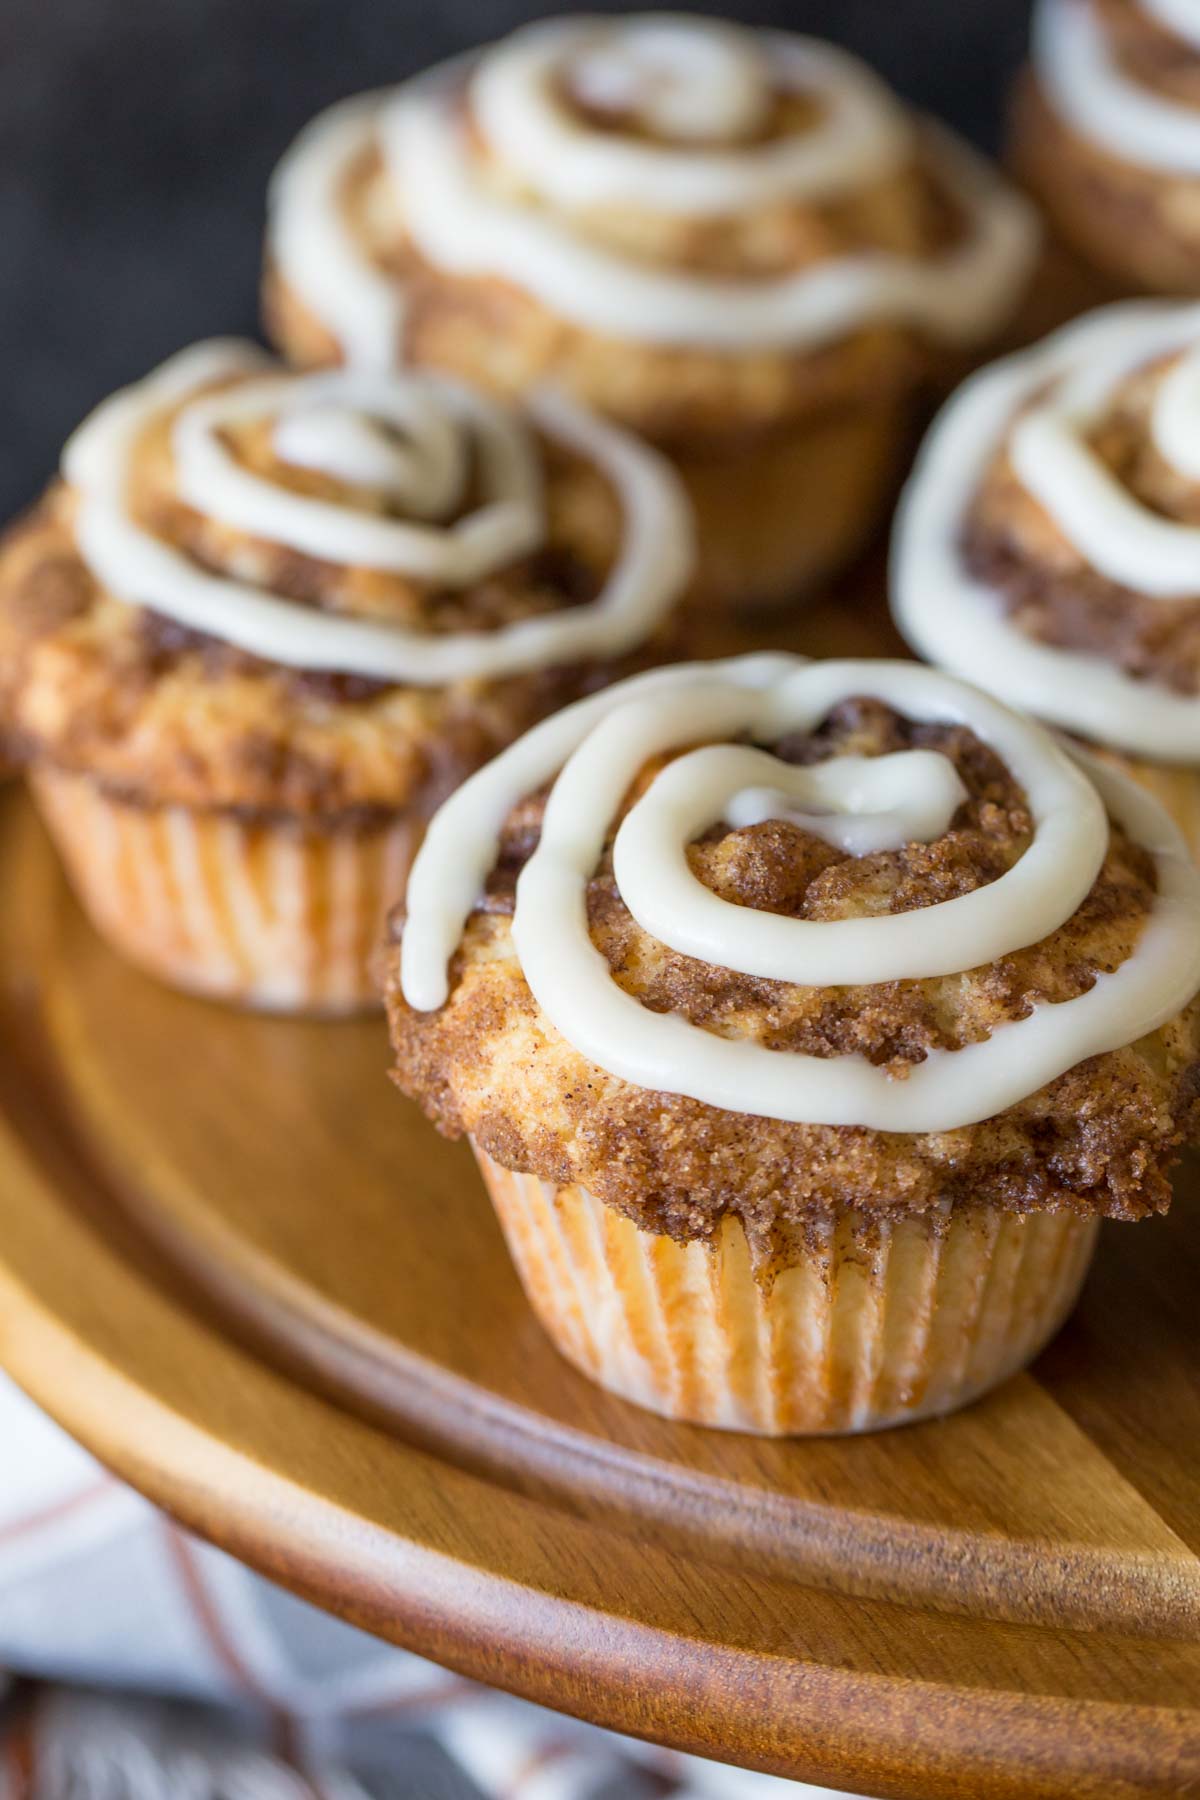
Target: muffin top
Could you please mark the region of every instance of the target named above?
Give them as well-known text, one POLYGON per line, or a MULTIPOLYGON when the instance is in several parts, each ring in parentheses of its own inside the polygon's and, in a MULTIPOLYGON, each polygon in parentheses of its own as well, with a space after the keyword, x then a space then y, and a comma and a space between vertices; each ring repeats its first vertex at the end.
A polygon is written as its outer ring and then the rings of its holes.
POLYGON ((1029 209, 957 141, 914 120, 864 66, 826 43, 683 15, 544 20, 394 90, 338 106, 308 128, 281 164, 272 189, 268 314, 294 355, 391 361, 399 352, 521 390, 549 372, 596 405, 658 436, 778 418, 911 377, 910 337, 957 345, 986 339, 1008 318, 1029 276, 1037 235, 1029 209))
POLYGON ((1038 0, 1033 21, 1032 58, 1039 88, 1059 116, 1097 148, 1121 160, 1175 178, 1200 178, 1200 19, 1191 0, 1038 0))
POLYGON ((1200 763, 1200 368, 1200 306, 1138 301, 1102 310, 969 381, 944 409, 921 452, 898 518, 893 559, 893 600, 898 623, 911 644, 931 660, 1099 744, 1174 764, 1200 763))
POLYGON ((705 1236, 732 1210, 764 1253, 778 1227, 835 1204, 894 1213, 950 1200, 1021 1210, 1063 1206, 1130 1219, 1167 1205, 1166 1165, 1194 1110, 1200 1040, 1200 878, 1162 810, 1123 776, 1072 760, 1041 728, 938 672, 903 663, 813 663, 772 655, 661 671, 626 682, 545 722, 469 782, 434 820, 393 933, 388 990, 397 1082, 451 1135, 466 1130, 500 1163, 558 1183, 579 1182, 645 1225, 683 1237, 705 1236))
POLYGON ((674 475, 652 451, 558 395, 536 394, 521 415, 450 378, 432 374, 288 373, 249 344, 223 341, 196 346, 99 408, 66 447, 62 479, 9 535, 0 558, 0 718, 17 754, 93 777, 127 797, 170 803, 329 815, 418 804, 431 807, 465 775, 534 720, 659 645, 692 568, 691 519, 674 475))

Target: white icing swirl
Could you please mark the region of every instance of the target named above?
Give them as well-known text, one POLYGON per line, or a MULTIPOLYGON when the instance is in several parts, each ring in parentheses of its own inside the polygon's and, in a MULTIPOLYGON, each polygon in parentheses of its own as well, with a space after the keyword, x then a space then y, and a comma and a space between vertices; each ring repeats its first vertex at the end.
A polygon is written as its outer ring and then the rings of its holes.
POLYGON ((645 1089, 686 1095, 716 1107, 789 1121, 919 1132, 948 1131, 1003 1111, 1088 1056, 1128 1044, 1172 1017, 1200 986, 1200 877, 1161 807, 1130 782, 1092 764, 1086 776, 1045 731, 971 688, 917 665, 881 662, 806 662, 786 656, 761 656, 662 671, 620 684, 539 726, 463 786, 437 814, 410 877, 402 952, 402 989, 412 1007, 433 1010, 448 998, 448 963, 494 858, 504 817, 517 800, 553 779, 538 846, 519 878, 512 936, 528 986, 553 1027, 600 1069, 645 1089), (1045 1006, 958 1051, 933 1052, 900 1080, 859 1056, 815 1057, 719 1036, 672 1014, 653 1013, 620 988, 588 935, 586 893, 623 795, 648 760, 676 751, 617 829, 613 856, 617 887, 637 924, 679 953, 759 977, 823 986, 938 977, 973 969, 1049 935, 1072 916, 1094 881, 1109 841, 1105 809, 1154 854, 1159 882, 1154 909, 1129 959, 1074 1000, 1045 1006), (908 913, 833 921, 797 920, 731 904, 704 888, 686 864, 686 845, 716 820, 740 810, 751 783, 858 817, 891 812, 885 838, 909 828, 921 839, 944 831, 958 797, 953 769, 938 755, 881 757, 871 773, 855 758, 849 778, 797 769, 757 749, 702 740, 750 738, 764 745, 815 727, 842 698, 874 694, 910 718, 967 726, 995 750, 1024 789, 1035 826, 1031 844, 1009 871, 982 889, 908 913))
MULTIPOLYGON (((438 406, 427 392, 411 386, 403 392, 402 439, 391 435, 369 412, 355 411, 340 388, 338 397, 322 402, 314 397, 303 410, 285 409, 273 432, 273 446, 278 458, 292 466, 322 472, 347 485, 378 489, 413 516, 436 517, 449 511, 461 497, 466 473, 466 447, 449 413, 438 406)), ((176 457, 179 462, 184 433, 176 436, 176 457)), ((212 430, 204 434, 212 444, 212 430)), ((365 404, 374 404, 374 393, 365 404)))
MULTIPOLYGON (((310 127, 284 159, 273 185, 269 229, 272 259, 285 283, 336 338, 347 360, 385 366, 398 357, 402 325, 394 291, 391 311, 382 304, 380 271, 346 224, 343 203, 347 170, 379 141, 407 232, 426 259, 455 276, 501 278, 532 294, 562 319, 620 339, 733 353, 757 348, 814 349, 875 322, 901 322, 952 344, 986 339, 1009 316, 1031 272, 1039 237, 1032 209, 960 141, 930 126, 943 177, 966 218, 962 241, 928 259, 875 251, 836 257, 789 275, 757 279, 724 278, 654 266, 593 244, 573 214, 598 202, 681 216, 726 215, 759 204, 833 197, 901 168, 913 152, 914 132, 895 102, 864 68, 832 47, 779 32, 745 35, 723 26, 707 51, 715 59, 734 57, 744 82, 751 76, 819 94, 825 109, 812 129, 789 137, 713 148, 649 142, 595 129, 571 116, 554 84, 576 54, 585 73, 600 43, 608 60, 637 66, 639 32, 674 35, 694 48, 713 27, 651 15, 649 21, 554 21, 530 27, 482 54, 469 81, 478 124, 514 192, 484 179, 457 110, 462 63, 447 65, 352 114, 342 110, 310 127)), ((671 102, 700 107, 705 83, 683 66, 671 102)), ((731 123, 722 111, 716 122, 718 140, 731 123)))
POLYGON ((278 664, 419 684, 502 677, 552 664, 617 655, 649 636, 681 593, 693 567, 692 530, 688 505, 671 470, 649 448, 553 392, 535 394, 527 409, 539 430, 597 466, 622 502, 624 532, 618 556, 597 600, 481 632, 434 633, 318 610, 204 568, 135 520, 127 503, 131 464, 138 442, 153 421, 178 408, 170 430, 180 499, 225 525, 334 563, 404 574, 450 587, 466 587, 536 549, 546 537, 540 465, 533 438, 515 413, 448 377, 430 374, 368 375, 355 367, 301 376, 277 372, 252 345, 217 340, 183 352, 141 383, 104 403, 76 432, 63 454, 64 475, 81 496, 75 529, 81 555, 107 590, 278 664), (272 423, 274 448, 285 460, 380 490, 416 518, 401 519, 300 493, 255 473, 236 460, 222 433, 231 425, 261 419, 272 423), (470 512, 448 519, 461 498, 469 465, 480 497, 470 512))
POLYGON ((517 418, 483 396, 437 375, 415 374, 389 381, 350 368, 298 377, 276 373, 197 397, 179 412, 172 434, 178 492, 189 505, 227 524, 319 558, 410 575, 461 589, 535 549, 544 536, 540 467, 533 444, 517 418), (454 524, 411 523, 298 493, 246 469, 225 444, 223 429, 265 417, 277 419, 285 446, 299 435, 304 464, 336 476, 347 468, 347 437, 358 476, 366 457, 392 500, 422 521, 446 514, 461 500, 472 447, 485 501, 454 524), (396 434, 390 441, 380 430, 381 424, 396 434))
POLYGON ((1141 0, 1142 10, 1166 27, 1184 42, 1200 49, 1200 11, 1195 0, 1141 0))
MULTIPOLYGON (((1181 175, 1200 175, 1200 111, 1169 99, 1134 81, 1119 65, 1090 0, 1039 0, 1033 21, 1032 56, 1041 88, 1057 112, 1078 132, 1103 148, 1136 165, 1181 175)), ((1200 41, 1194 14, 1190 38, 1200 41)), ((1183 15, 1179 0, 1169 9, 1183 15)))
POLYGON ((762 34, 699 18, 654 14, 620 20, 558 19, 527 26, 485 53, 470 81, 471 106, 490 150, 533 194, 567 210, 594 205, 629 205, 674 216, 718 216, 782 201, 832 197, 888 176, 913 153, 914 131, 898 101, 862 64, 832 46, 782 33, 762 34), (774 86, 816 97, 824 110, 811 130, 736 148, 677 148, 673 140, 733 141, 751 131, 768 110, 774 86), (639 121, 669 140, 659 144, 581 123, 563 100, 561 85, 592 99, 600 72, 604 96, 615 109, 624 99, 639 121))
POLYGON ((717 747, 699 754, 725 767, 730 772, 730 793, 721 815, 730 826, 739 829, 772 820, 786 820, 854 856, 898 849, 912 842, 932 842, 945 833, 955 812, 968 795, 951 762, 941 754, 919 750, 871 758, 846 757, 807 768, 779 767, 778 761, 751 749, 717 747))
POLYGON ((1015 473, 1088 563, 1110 579, 1165 601, 1200 597, 1200 529, 1165 519, 1137 501, 1104 466, 1080 435, 1100 416, 1117 383, 1161 355, 1187 352, 1160 386, 1150 423, 1156 450, 1190 480, 1200 474, 1200 369, 1200 305, 1149 301, 1109 307, 1063 329, 1034 349, 1003 360, 964 384, 943 410, 925 441, 900 508, 893 544, 893 611, 904 635, 920 654, 1056 724, 1131 753, 1178 763, 1200 762, 1200 701, 1127 673, 1101 657, 1058 648, 1034 640, 1008 617, 999 594, 971 575, 964 562, 961 537, 975 495, 992 458, 1007 443, 1015 473))
POLYGON ((352 171, 373 144, 376 118, 384 95, 371 93, 345 100, 323 112, 305 128, 275 170, 268 190, 269 252, 273 264, 318 320, 331 331, 347 360, 386 370, 398 361, 403 321, 403 299, 399 287, 364 253, 346 210, 346 183, 352 171))
MULTIPOLYGON (((1156 395, 1151 424, 1153 440, 1161 455, 1181 476, 1200 483, 1200 342, 1186 350, 1161 382, 1156 395)), ((1200 329, 1200 314, 1196 321, 1200 329)))
MULTIPOLYGON (((580 41, 581 20, 525 28, 527 33, 568 38, 568 72, 572 91, 586 104, 603 112, 628 115, 649 134, 668 139, 737 141, 754 133, 766 121, 770 103, 770 75, 753 35, 721 21, 661 13, 628 19, 617 25, 596 19, 591 41, 580 41)), ((513 82, 514 99, 525 102, 520 111, 545 104, 547 97, 536 79, 530 82, 528 64, 524 79, 513 82)), ((542 77, 556 74, 553 57, 542 61, 542 77)))

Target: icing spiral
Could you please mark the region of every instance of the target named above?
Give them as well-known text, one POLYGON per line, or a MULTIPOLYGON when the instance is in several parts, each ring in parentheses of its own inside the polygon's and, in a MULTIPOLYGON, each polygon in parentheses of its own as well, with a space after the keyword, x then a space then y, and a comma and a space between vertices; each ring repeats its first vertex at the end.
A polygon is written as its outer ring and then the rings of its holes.
MULTIPOLYGON (((1200 112, 1140 84, 1122 68, 1090 0, 1039 0, 1033 22, 1032 55, 1039 83, 1059 114, 1084 137, 1134 164, 1180 175, 1200 175, 1200 112)), ((1188 0, 1142 0, 1142 6, 1189 42, 1200 47, 1200 21, 1188 0)))
POLYGON ((1186 43, 1200 48, 1200 18, 1194 0, 1141 0, 1142 9, 1186 43))
POLYGON ((443 375, 364 373, 355 367, 299 376, 282 372, 251 345, 219 339, 184 351, 142 382, 107 401, 79 428, 64 451, 63 474, 79 496, 75 532, 81 556, 106 590, 275 663, 416 684, 505 676, 551 664, 616 655, 647 638, 677 599, 691 572, 692 536, 688 506, 670 469, 648 448, 555 393, 533 395, 527 410, 536 429, 597 467, 621 501, 624 537, 606 583, 595 601, 481 631, 425 632, 376 619, 326 612, 205 567, 139 522, 129 504, 134 458, 148 428, 168 417, 176 492, 184 503, 221 524, 332 564, 405 575, 441 587, 462 590, 540 548, 546 535, 540 455, 530 425, 499 403, 443 375), (273 454, 283 462, 377 494, 387 503, 381 512, 320 498, 259 474, 238 460, 227 439, 228 428, 250 423, 269 424, 273 454))
POLYGON ((683 16, 645 15, 624 20, 560 19, 525 27, 483 54, 469 85, 472 110, 491 152, 540 199, 568 209, 597 205, 629 205, 678 216, 718 216, 781 201, 830 197, 889 174, 911 154, 912 130, 898 102, 867 69, 834 47, 781 34, 759 35, 729 24, 683 16), (818 127, 754 143, 743 142, 769 120, 776 82, 795 92, 819 94, 826 109, 818 127), (581 121, 568 104, 572 95, 612 120, 605 130, 581 121), (617 127, 629 118, 648 136, 624 135, 617 127))
POLYGON ((893 607, 900 629, 920 654, 968 679, 978 679, 1002 698, 1096 741, 1176 763, 1200 761, 1200 700, 1129 674, 1104 658, 1035 641, 1007 616, 1000 595, 968 570, 963 549, 964 528, 983 476, 999 449, 1006 446, 1014 473, 1087 563, 1105 578, 1166 603, 1200 597, 1200 529, 1161 516, 1124 487, 1087 440, 1120 382, 1158 357, 1178 356, 1158 387, 1149 425, 1155 451, 1185 479, 1200 480, 1200 305, 1133 301, 1103 310, 1067 327, 1034 349, 1004 360, 968 381, 944 408, 921 450, 898 515, 893 547, 893 607))
POLYGON ((373 262, 344 213, 347 180, 378 143, 407 233, 425 260, 455 276, 497 276, 532 294, 557 315, 596 332, 635 341, 725 351, 817 347, 877 321, 896 321, 954 343, 986 338, 1008 315, 1029 273, 1038 238, 1032 211, 956 138, 936 132, 939 171, 967 221, 961 243, 928 259, 875 250, 841 256, 786 275, 748 279, 713 276, 632 259, 589 239, 583 213, 600 205, 680 218, 733 216, 757 207, 831 199, 902 169, 917 149, 913 124, 879 81, 851 56, 814 40, 669 14, 539 21, 479 55, 465 72, 461 58, 395 90, 338 107, 309 127, 282 162, 273 182, 269 228, 272 260, 287 284, 336 338, 346 359, 385 367, 396 359, 402 332, 402 298, 373 262), (815 97, 820 115, 806 128, 774 135, 760 129, 779 93, 815 97), (494 167, 485 168, 463 125, 461 102, 465 80, 472 121, 494 167))
POLYGON ((1125 779, 1090 763, 1086 774, 1042 728, 937 671, 899 662, 820 662, 770 655, 656 671, 578 703, 533 730, 458 790, 435 817, 410 878, 402 953, 403 994, 414 1009, 434 1010, 448 998, 448 963, 496 856, 503 820, 518 800, 553 781, 537 848, 519 877, 512 931, 524 976, 544 1015, 575 1048, 603 1070, 644 1089, 685 1095, 716 1107, 790 1121, 914 1132, 953 1130, 1004 1110, 1090 1055, 1125 1045, 1165 1022, 1200 984, 1200 880, 1176 831, 1155 802, 1125 779), (586 891, 626 792, 650 760, 672 756, 620 823, 613 846, 613 873, 623 901, 638 925, 676 952, 749 975, 821 987, 940 977, 973 969, 1048 936, 1072 916, 1092 886, 1109 844, 1106 810, 1156 857, 1156 904, 1130 958, 1075 999, 1045 1006, 959 1050, 934 1052, 899 1080, 856 1054, 822 1058, 719 1036, 670 1013, 651 1012, 619 987, 588 934, 586 891), (858 852, 944 834, 963 795, 953 766, 937 752, 905 753, 801 768, 765 749, 793 732, 814 730, 840 700, 875 695, 911 719, 966 726, 995 751, 1024 791, 1034 824, 1031 842, 1016 864, 989 885, 920 910, 832 921, 798 919, 731 904, 703 886, 690 870, 685 848, 714 823, 793 815, 858 852))

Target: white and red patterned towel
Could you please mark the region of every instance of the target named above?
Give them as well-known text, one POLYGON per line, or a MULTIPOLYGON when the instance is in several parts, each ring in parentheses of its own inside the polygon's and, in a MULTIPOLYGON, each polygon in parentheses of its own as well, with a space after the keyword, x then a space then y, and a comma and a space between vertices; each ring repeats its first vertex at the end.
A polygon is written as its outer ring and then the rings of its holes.
POLYGON ((829 1791, 740 1771, 636 1744, 474 1685, 312 1609, 189 1535, 112 1477, 0 1376, 0 1669, 10 1672, 0 1731, 0 1800, 580 1800, 837 1800, 829 1791))

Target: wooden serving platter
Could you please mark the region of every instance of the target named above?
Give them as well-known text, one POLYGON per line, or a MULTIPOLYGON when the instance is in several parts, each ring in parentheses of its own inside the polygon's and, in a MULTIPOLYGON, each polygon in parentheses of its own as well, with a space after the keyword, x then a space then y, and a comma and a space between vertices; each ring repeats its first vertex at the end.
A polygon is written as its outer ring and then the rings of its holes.
POLYGON ((0 917, 0 1359, 41 1405, 123 1476, 190 1526, 320 1605, 468 1674, 619 1729, 751 1766, 904 1799, 1200 1794, 1200 1228, 1191 1171, 1169 1221, 1106 1229, 1078 1315, 1034 1368, 962 1415, 856 1441, 770 1442, 667 1424, 600 1392, 555 1355, 526 1307, 468 1152, 442 1142, 386 1080, 386 1033, 378 1021, 332 1026, 241 1016, 169 993, 116 961, 80 918, 28 804, 14 791, 0 805, 6 904, 0 917))

